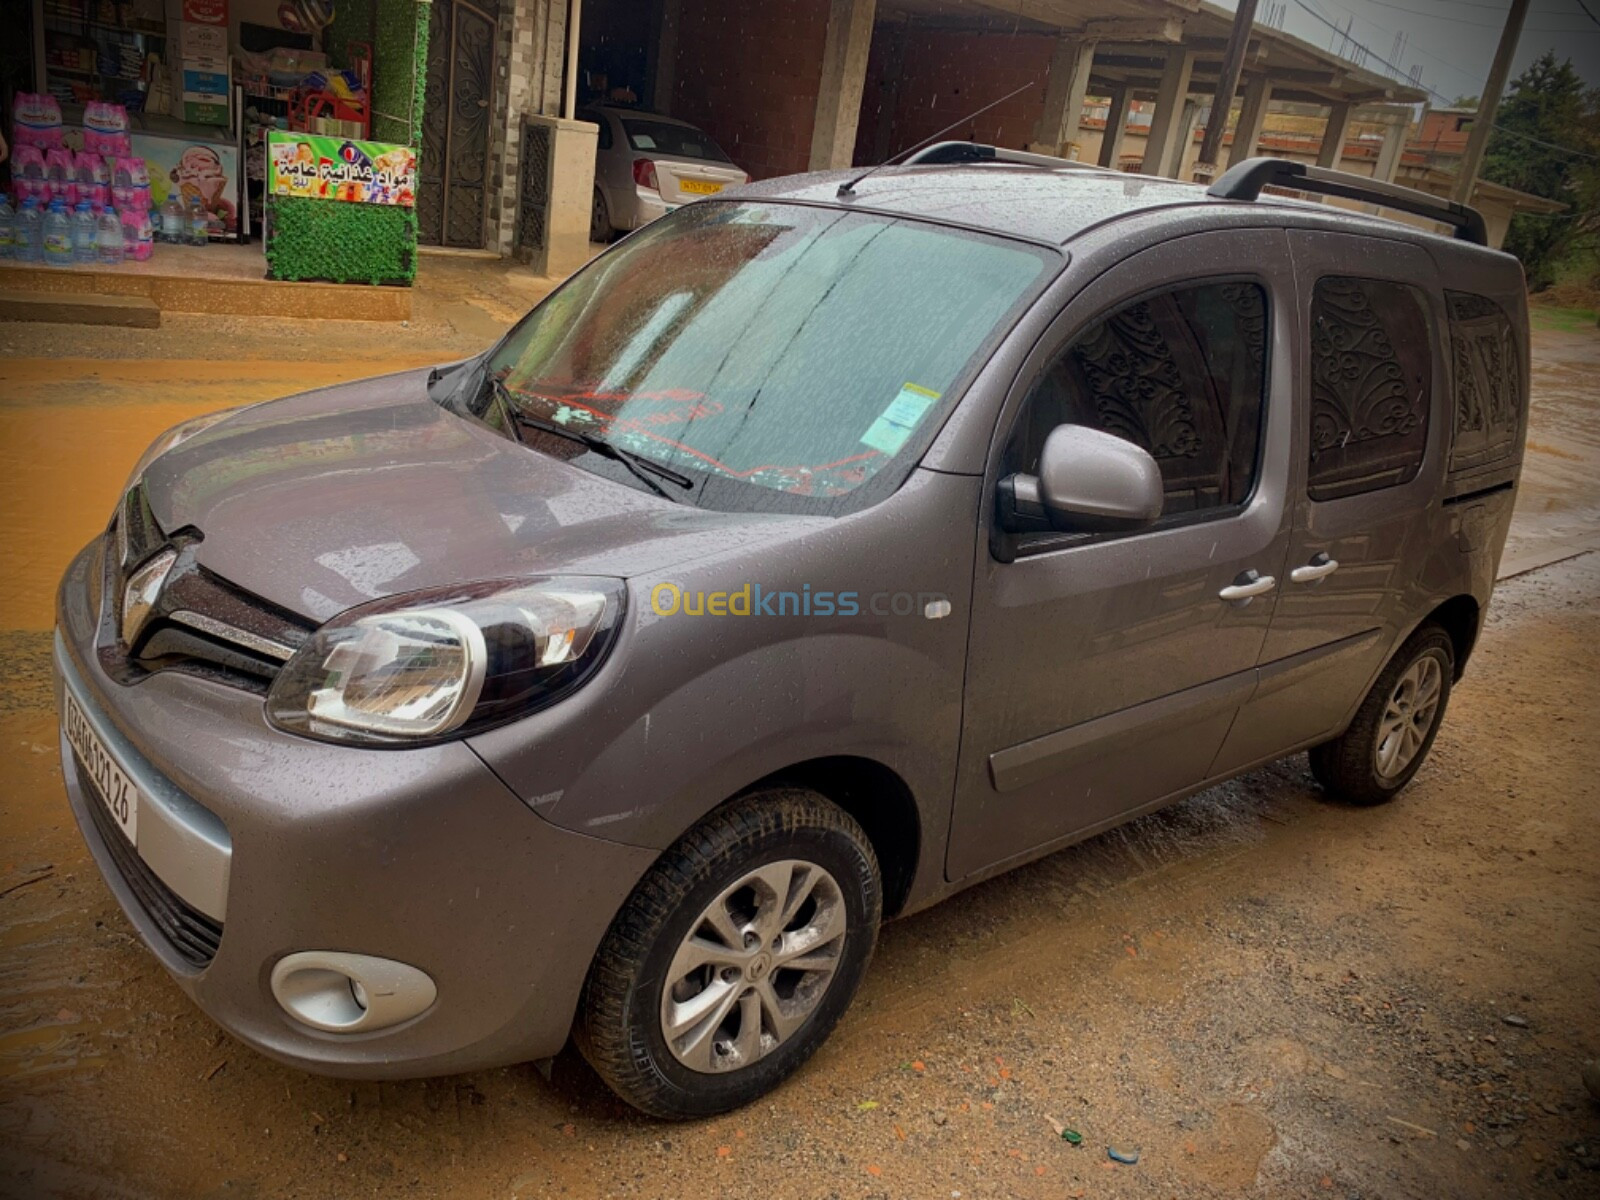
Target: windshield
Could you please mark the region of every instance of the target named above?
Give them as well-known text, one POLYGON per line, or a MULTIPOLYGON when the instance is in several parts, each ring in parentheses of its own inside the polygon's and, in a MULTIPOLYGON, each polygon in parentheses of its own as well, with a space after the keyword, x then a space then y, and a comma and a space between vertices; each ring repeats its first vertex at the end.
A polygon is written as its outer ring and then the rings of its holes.
POLYGON ((965 370, 981 365, 980 352, 1059 259, 1046 250, 910 221, 801 206, 701 202, 632 235, 530 313, 492 353, 486 365, 525 416, 593 434, 677 470, 695 482, 683 499, 706 508, 834 513, 851 510, 894 490, 941 424, 965 370))
POLYGON ((693 127, 633 118, 622 118, 621 122, 633 149, 667 156, 697 159, 726 163, 731 161, 723 151, 707 134, 693 127))

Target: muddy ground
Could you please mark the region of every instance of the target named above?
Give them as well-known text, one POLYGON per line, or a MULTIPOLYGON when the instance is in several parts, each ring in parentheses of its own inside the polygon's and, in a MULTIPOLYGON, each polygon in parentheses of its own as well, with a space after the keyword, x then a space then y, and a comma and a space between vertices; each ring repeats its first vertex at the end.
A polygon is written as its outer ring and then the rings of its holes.
POLYGON ((417 1083, 351 1084, 303 1076, 237 1045, 188 1004, 132 933, 81 844, 62 795, 48 677, 50 594, 63 563, 103 523, 127 468, 153 433, 191 413, 475 349, 539 293, 537 280, 467 264, 429 264, 411 327, 174 319, 160 332, 105 335, 48 326, 0 326, 0 511, 13 568, 0 577, 0 644, 7 652, 0 698, 0 1194, 21 1196, 328 1197, 742 1196, 801 1197, 1586 1197, 1600 1195, 1600 1107, 1584 1093, 1579 1066, 1600 1053, 1600 552, 1600 468, 1600 337, 1545 323, 1536 337, 1536 413, 1507 569, 1532 568, 1501 585, 1488 629, 1423 772, 1390 807, 1364 812, 1324 804, 1300 755, 888 926, 861 996, 827 1047, 775 1097, 726 1119, 687 1126, 652 1124, 621 1107, 569 1049, 546 1080, 531 1065, 417 1083), (1138 1150, 1137 1165, 1112 1165, 1107 1144, 1138 1150), (1055 1135, 1054 1121, 1084 1134, 1076 1149, 1055 1135))

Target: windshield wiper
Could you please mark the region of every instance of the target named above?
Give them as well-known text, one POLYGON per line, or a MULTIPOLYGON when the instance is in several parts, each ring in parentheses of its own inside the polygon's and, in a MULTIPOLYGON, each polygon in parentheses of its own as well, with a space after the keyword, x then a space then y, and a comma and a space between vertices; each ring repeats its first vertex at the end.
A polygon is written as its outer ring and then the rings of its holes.
POLYGON ((641 454, 621 448, 593 433, 564 426, 556 422, 533 416, 522 409, 511 391, 500 377, 490 374, 486 378, 513 429, 532 429, 580 443, 593 452, 618 463, 663 498, 674 499, 651 475, 657 476, 687 490, 695 486, 693 480, 668 466, 641 454))

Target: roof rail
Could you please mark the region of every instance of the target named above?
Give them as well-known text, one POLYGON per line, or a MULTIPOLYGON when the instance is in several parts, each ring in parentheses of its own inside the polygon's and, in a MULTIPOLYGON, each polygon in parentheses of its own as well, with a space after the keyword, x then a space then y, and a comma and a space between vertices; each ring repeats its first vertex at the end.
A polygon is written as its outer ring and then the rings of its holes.
POLYGON ((1487 228, 1482 214, 1472 207, 1435 197, 1423 191, 1347 173, 1280 158, 1253 157, 1230 168, 1213 183, 1206 193, 1214 198, 1255 201, 1265 187, 1272 186, 1344 198, 1391 208, 1453 226, 1456 238, 1481 246, 1488 246, 1487 228))
POLYGON ((953 140, 935 143, 909 156, 898 165, 926 165, 976 163, 993 161, 1051 169, 1065 168, 1084 171, 1107 172, 1106 168, 1074 160, 966 141, 953 140))

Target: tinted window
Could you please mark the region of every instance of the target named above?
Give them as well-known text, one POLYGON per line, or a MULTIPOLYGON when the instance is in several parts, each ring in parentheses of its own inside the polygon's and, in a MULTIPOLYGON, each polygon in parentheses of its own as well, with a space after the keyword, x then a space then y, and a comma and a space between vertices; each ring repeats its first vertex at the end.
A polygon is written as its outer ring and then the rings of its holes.
MULTIPOLYGON (((630 236, 535 309, 493 353, 488 363, 530 414, 593 433, 670 464, 697 482, 684 498, 706 507, 831 512, 850 507, 833 504, 884 473, 893 485, 940 426, 963 374, 1061 259, 1047 250, 909 221, 809 207, 712 202, 686 208, 630 236)), ((614 475, 615 467, 588 455, 581 464, 614 475)))
POLYGON ((1227 282, 1176 289, 1138 300, 1085 329, 1048 368, 1029 395, 1011 446, 1007 469, 1034 475, 1045 438, 1060 423, 1092 426, 1134 442, 1154 456, 1163 476, 1166 515, 1239 505, 1249 496, 1255 479, 1265 382, 1266 309, 1264 289, 1254 283, 1227 282))
POLYGON ((1347 277, 1323 277, 1315 285, 1311 314, 1312 416, 1308 492, 1313 500, 1329 500, 1405 483, 1417 475, 1425 451, 1431 391, 1431 340, 1427 318, 1416 292, 1405 285, 1347 277))
POLYGON ((601 113, 591 111, 580 114, 580 119, 594 123, 598 126, 597 141, 597 149, 601 151, 612 149, 614 139, 610 119, 601 113))
POLYGON ((723 162, 732 161, 706 133, 692 127, 647 120, 623 118, 621 123, 633 149, 645 152, 653 152, 668 156, 723 162))
POLYGON ((1450 466, 1453 471, 1489 464, 1510 457, 1515 451, 1525 408, 1517 343, 1510 320, 1496 303, 1482 296, 1449 291, 1446 296, 1450 314, 1455 417, 1450 466))

